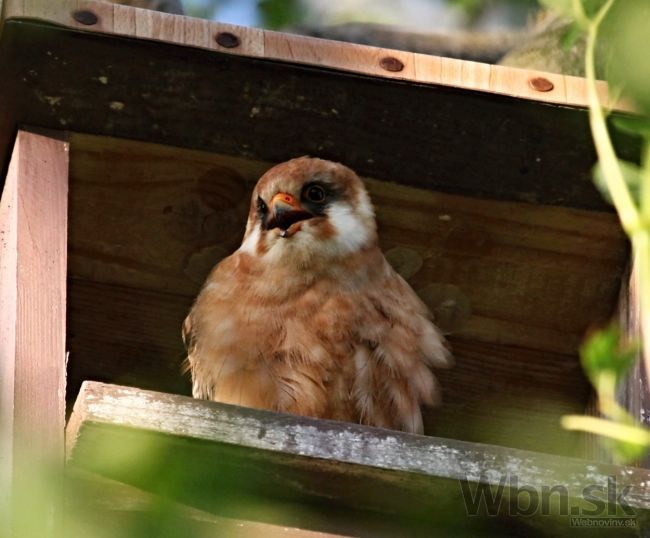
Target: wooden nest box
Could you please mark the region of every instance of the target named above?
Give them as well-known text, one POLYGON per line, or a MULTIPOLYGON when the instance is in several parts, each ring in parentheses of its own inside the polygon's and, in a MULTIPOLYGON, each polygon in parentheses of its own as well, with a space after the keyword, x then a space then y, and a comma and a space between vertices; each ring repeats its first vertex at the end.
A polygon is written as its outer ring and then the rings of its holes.
MULTIPOLYGON (((502 473, 518 471, 521 484, 536 487, 568 479, 574 488, 615 475, 634 487, 637 509, 649 508, 647 471, 564 458, 597 456, 590 441, 559 428, 560 416, 591 409, 592 392, 579 364, 578 349, 589 328, 607 323, 627 297, 628 246, 616 216, 593 186, 590 173, 596 160, 588 124, 585 81, 581 79, 238 27, 94 1, 59 0, 50 2, 4 0, 0 46, 0 159, 5 179, 0 211, 1 445, 11 457, 0 462, 11 486, 20 478, 12 473, 26 456, 14 447, 20 436, 30 440, 30 453, 63 454, 65 411, 77 403, 68 425, 68 465, 115 480, 96 495, 114 499, 148 494, 136 474, 111 473, 89 454, 101 442, 157 437, 170 449, 168 463, 204 493, 222 483, 196 477, 237 476, 237 469, 255 469, 254 489, 238 484, 253 499, 245 508, 221 504, 218 487, 203 506, 190 493, 173 500, 189 505, 186 517, 220 528, 236 516, 253 534, 291 527, 355 535, 390 529, 392 524, 445 528, 436 506, 458 515, 452 527, 464 528, 466 518, 456 479, 495 485, 502 473), (441 375, 445 402, 425 415, 426 437, 255 411, 189 399, 189 379, 180 372, 183 350, 179 327, 210 267, 240 245, 252 186, 272 164, 306 154, 343 162, 363 176, 376 208, 381 246, 390 261, 432 309, 453 346, 457 366, 441 375), (313 507, 274 518, 259 507, 286 503, 313 507)), ((617 139, 621 155, 635 159, 638 149, 631 140, 617 139)), ((629 407, 637 410, 644 395, 630 382, 629 407)))

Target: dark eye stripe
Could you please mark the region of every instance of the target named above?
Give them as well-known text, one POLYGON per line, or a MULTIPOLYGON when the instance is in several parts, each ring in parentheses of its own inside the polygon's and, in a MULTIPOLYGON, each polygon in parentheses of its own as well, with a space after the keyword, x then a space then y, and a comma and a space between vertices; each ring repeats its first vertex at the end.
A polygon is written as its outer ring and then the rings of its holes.
POLYGON ((264 201, 259 195, 256 202, 257 211, 262 215, 266 215, 268 212, 268 207, 264 201))

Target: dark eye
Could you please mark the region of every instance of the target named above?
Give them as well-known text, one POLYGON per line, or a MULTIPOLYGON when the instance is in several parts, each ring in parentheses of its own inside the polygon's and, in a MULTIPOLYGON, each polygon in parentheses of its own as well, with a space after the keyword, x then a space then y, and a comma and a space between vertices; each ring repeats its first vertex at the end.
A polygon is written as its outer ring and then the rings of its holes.
POLYGON ((267 213, 268 212, 268 208, 266 204, 260 196, 259 195, 256 202, 258 214, 259 213, 263 215, 267 213))
POLYGON ((325 201, 327 194, 325 190, 322 186, 318 185, 312 185, 306 188, 304 195, 306 199, 311 202, 316 203, 321 203, 325 201))

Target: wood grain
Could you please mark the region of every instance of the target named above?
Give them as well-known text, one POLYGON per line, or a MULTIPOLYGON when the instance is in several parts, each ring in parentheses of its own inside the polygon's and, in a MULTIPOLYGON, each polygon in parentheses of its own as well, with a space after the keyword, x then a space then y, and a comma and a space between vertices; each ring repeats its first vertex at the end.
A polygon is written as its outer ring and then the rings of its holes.
MULTIPOLYGON (((367 178, 365 182, 376 206, 382 249, 434 312, 439 324, 449 333, 458 365, 442 375, 444 402, 442 408, 426 412, 426 431, 437 435, 573 454, 580 439, 559 429, 560 415, 584 410, 590 389, 575 355, 588 326, 605 322, 614 310, 628 248, 614 214, 494 201, 435 193, 367 178)), ((180 374, 183 350, 179 335, 180 325, 205 277, 215 263, 238 247, 242 237, 251 188, 271 163, 108 138, 73 134, 71 155, 70 304, 69 316, 70 362, 70 402, 85 379, 107 381, 189 395, 188 379, 180 374)))
MULTIPOLYGON (((445 85, 539 101, 587 107, 586 86, 583 79, 539 72, 501 66, 492 66, 461 60, 443 59, 444 69, 438 70, 435 66, 441 60, 424 55, 388 49, 214 23, 208 24, 210 39, 206 39, 206 22, 201 20, 120 5, 108 6, 100 1, 74 0, 58 0, 47 3, 37 0, 8 0, 5 18, 24 17, 41 19, 73 27, 82 27, 85 31, 110 33, 216 50, 223 52, 324 67, 382 77, 408 80, 421 83, 445 85), (76 9, 85 9, 101 14, 99 24, 87 26, 78 24, 70 15, 76 9), (239 46, 227 48, 217 45, 213 37, 220 32, 227 32, 239 37, 239 46), (552 91, 542 92, 532 89, 529 83, 530 77, 542 76, 552 81, 555 87, 552 91), (378 61, 387 56, 399 59, 404 67, 396 71, 382 68, 378 61), (109 13, 113 9, 113 23, 109 13)), ((620 102, 609 105, 621 110, 629 110, 629 103, 620 102)))
POLYGON ((47 535, 53 532, 52 521, 61 515, 57 511, 61 493, 58 488, 53 489, 53 496, 35 501, 30 478, 35 468, 43 471, 53 464, 55 473, 62 471, 65 416, 65 376, 66 358, 65 339, 67 228, 68 148, 67 142, 21 131, 17 137, 0 207, 0 354, 1 360, 0 393, 2 397, 0 409, 0 438, 2 442, 0 468, 2 499, 23 508, 37 502, 29 522, 18 517, 14 521, 16 536, 25 530, 24 525, 30 525, 47 535))
MULTIPOLYGON (((585 486, 608 484, 608 477, 616 477, 618 488, 629 486, 627 501, 642 512, 650 509, 649 471, 459 441, 413 435, 331 421, 323 421, 254 410, 117 386, 89 383, 84 386, 68 426, 68 452, 70 465, 153 491, 167 491, 170 498, 220 515, 224 509, 246 511, 243 500, 254 494, 266 499, 268 509, 265 515, 248 512, 246 519, 268 518, 278 525, 286 517, 276 503, 285 502, 303 504, 302 527, 325 531, 362 520, 366 513, 367 522, 388 523, 381 536, 401 528, 401 534, 424 535, 424 529, 442 529, 446 535, 461 535, 483 524, 504 525, 496 518, 467 518, 458 481, 496 485, 505 477, 517 476, 519 488, 540 488, 563 485, 571 505, 579 506, 585 486), (115 465, 114 442, 124 447, 149 446, 149 450, 131 452, 130 465, 115 465), (165 477, 173 477, 176 488, 165 487, 165 477)), ((561 520, 543 516, 544 528, 556 535, 566 535, 571 529, 561 520)), ((493 535, 508 534, 502 526, 493 535)), ((364 523, 365 532, 374 535, 371 527, 364 523)))
MULTIPOLYGON (((612 211, 593 184, 591 174, 596 158, 585 110, 516 99, 457 88, 421 84, 285 62, 270 61, 141 39, 123 39, 20 19, 6 20, 0 41, 0 70, 8 74, 1 87, 5 112, 0 117, 0 151, 6 152, 16 125, 29 121, 31 125, 143 140, 275 162, 307 154, 344 162, 365 176, 448 193, 512 201, 612 211)), ((477 84, 485 84, 487 70, 463 71, 453 61, 439 60, 447 72, 477 84)), ((617 153, 627 160, 639 159, 639 142, 614 131, 617 153)), ((208 38, 209 31, 202 25, 193 39, 208 38)), ((121 25, 135 25, 135 19, 121 18, 121 25)))
MULTIPOLYGON (((376 208, 383 250, 407 247, 423 264, 408 280, 438 314, 444 328, 465 339, 573 355, 588 325, 605 321, 613 311, 627 254, 627 244, 614 215, 532 205, 481 200, 429 192, 367 178, 366 183, 376 208), (441 312, 441 304, 452 298, 451 312, 441 312)), ((70 271, 72 277, 193 297, 211 266, 240 246, 252 186, 271 163, 95 137, 72 135, 70 271)))

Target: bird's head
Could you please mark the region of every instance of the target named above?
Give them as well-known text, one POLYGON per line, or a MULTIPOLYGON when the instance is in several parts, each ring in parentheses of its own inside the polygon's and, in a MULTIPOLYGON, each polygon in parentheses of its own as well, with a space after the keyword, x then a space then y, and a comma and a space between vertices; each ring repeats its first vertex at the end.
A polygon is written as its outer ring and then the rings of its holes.
POLYGON ((377 238, 373 207, 362 182, 352 170, 340 164, 316 158, 300 157, 278 165, 267 171, 259 180, 253 192, 245 237, 241 249, 270 263, 296 264, 306 268, 312 263, 325 262, 351 255, 376 244, 377 238))

